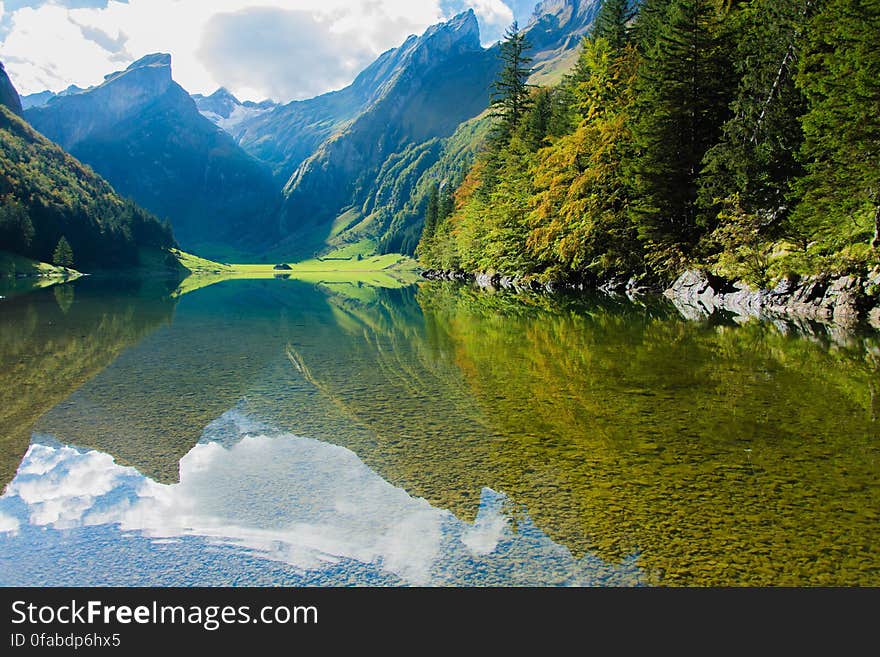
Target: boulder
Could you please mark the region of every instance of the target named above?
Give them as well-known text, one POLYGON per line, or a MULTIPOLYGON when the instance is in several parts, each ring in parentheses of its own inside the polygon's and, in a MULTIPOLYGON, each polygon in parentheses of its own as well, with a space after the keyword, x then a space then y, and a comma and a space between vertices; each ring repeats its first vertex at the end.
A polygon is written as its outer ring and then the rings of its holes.
POLYGON ((869 324, 875 329, 880 330, 880 305, 878 305, 872 309, 868 312, 867 319, 869 324))
POLYGON ((861 279, 845 276, 831 281, 822 302, 822 306, 830 310, 835 323, 843 325, 852 325, 858 322, 860 311, 861 287, 861 279))

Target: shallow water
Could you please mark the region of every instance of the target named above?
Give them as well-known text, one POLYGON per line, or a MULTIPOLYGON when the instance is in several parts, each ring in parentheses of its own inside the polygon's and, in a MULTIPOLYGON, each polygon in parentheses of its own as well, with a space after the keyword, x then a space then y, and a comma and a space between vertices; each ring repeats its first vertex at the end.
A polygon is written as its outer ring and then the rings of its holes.
POLYGON ((492 294, 441 282, 392 290, 345 283, 318 285, 290 280, 226 282, 176 298, 162 283, 84 281, 0 302, 0 482, 0 585, 880 585, 880 425, 880 343, 875 335, 840 336, 818 326, 804 332, 769 323, 685 322, 667 304, 492 294))

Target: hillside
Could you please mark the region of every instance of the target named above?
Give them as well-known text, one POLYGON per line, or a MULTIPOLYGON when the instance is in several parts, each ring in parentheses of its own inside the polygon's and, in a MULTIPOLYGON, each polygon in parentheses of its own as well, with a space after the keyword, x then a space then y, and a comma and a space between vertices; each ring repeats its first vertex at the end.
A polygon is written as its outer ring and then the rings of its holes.
MULTIPOLYGON (((698 291, 702 300, 713 296, 705 288, 741 293, 736 307, 848 324, 876 317, 880 275, 880 199, 877 194, 880 145, 880 58, 873 44, 880 25, 880 6, 831 2, 818 8, 761 0, 746 6, 720 7, 706 0, 676 2, 668 6, 645 4, 633 19, 625 0, 603 4, 594 33, 585 41, 575 73, 560 85, 537 92, 533 105, 517 115, 508 103, 498 121, 508 129, 478 159, 457 192, 455 208, 424 233, 418 250, 422 264, 429 269, 496 273, 502 276, 557 284, 590 285, 619 290, 661 286, 680 303, 688 284, 684 271, 702 270, 718 278, 698 291)), ((711 303, 707 314, 723 305, 720 299, 711 303)))
POLYGON ((106 181, 31 128, 5 106, 0 107, 0 249, 43 262, 52 262, 54 250, 63 236, 72 247, 74 267, 86 271, 97 268, 123 268, 138 264, 138 246, 169 248, 175 243, 170 228, 131 202, 120 198, 106 181))
MULTIPOLYGON (((405 41, 401 46, 384 53, 346 89, 313 99, 278 107, 240 128, 240 144, 253 155, 269 164, 279 179, 286 179, 284 204, 279 223, 282 240, 276 251, 301 255, 387 251, 397 249, 412 254, 420 231, 426 191, 438 172, 422 177, 442 159, 448 141, 462 124, 483 113, 489 104, 491 85, 499 69, 498 47, 482 48, 476 16, 471 10, 405 41)), ((535 76, 559 78, 575 61, 581 39, 591 26, 599 4, 596 0, 561 0, 539 4, 525 32, 533 43, 535 76)), ((479 146, 479 138, 463 147, 460 133, 455 140, 456 164, 440 167, 459 170, 465 153, 473 154, 479 146)))
POLYGON ((169 219, 181 244, 189 248, 209 253, 215 244, 256 248, 272 239, 270 216, 278 202, 278 190, 267 168, 245 153, 229 135, 201 114, 189 94, 173 81, 170 55, 156 54, 145 57, 123 70, 107 76, 103 84, 81 92, 53 98, 44 106, 27 110, 24 115, 37 129, 108 179, 116 190, 161 217, 169 219))

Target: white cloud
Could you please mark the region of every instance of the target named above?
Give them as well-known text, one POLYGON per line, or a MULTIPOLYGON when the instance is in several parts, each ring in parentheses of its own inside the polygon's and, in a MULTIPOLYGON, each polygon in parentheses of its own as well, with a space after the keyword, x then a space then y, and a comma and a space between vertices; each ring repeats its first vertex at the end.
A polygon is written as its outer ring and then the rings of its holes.
POLYGON ((55 449, 34 444, 29 450, 19 474, 7 489, 7 494, 17 497, 29 505, 31 524, 51 525, 57 528, 65 528, 79 526, 85 513, 92 509, 96 500, 114 489, 119 483, 121 477, 134 471, 116 466, 110 456, 94 451, 82 453, 70 448, 55 449))
MULTIPOLYGON (((167 486, 144 477, 131 467, 122 467, 108 454, 36 443, 31 446, 14 480, 0 498, 0 544, 9 563, 31 562, 33 546, 43 545, 42 530, 65 530, 64 549, 79 553, 85 540, 90 553, 111 550, 125 535, 148 537, 152 545, 171 545, 184 537, 228 547, 316 574, 340 564, 356 573, 359 564, 379 569, 413 585, 462 584, 479 572, 477 582, 559 583, 560 571, 565 581, 586 585, 620 575, 620 582, 632 582, 639 573, 635 557, 615 567, 590 554, 577 562, 568 550, 531 526, 528 516, 518 512, 516 532, 510 528, 510 501, 502 494, 483 488, 477 520, 472 525, 386 481, 349 449, 276 431, 233 409, 206 428, 201 441, 180 461, 180 483, 167 486), (501 580, 481 579, 501 575, 501 580)), ((163 559, 161 551, 151 550, 136 560, 143 564, 163 559)), ((81 582, 94 581, 95 572, 80 572, 81 582)), ((175 569, 173 560, 161 567, 175 569)))
POLYGON ((0 512, 0 534, 16 534, 20 526, 20 523, 18 519, 10 515, 0 512))
MULTIPOLYGON (((117 465, 109 455, 94 451, 83 452, 67 447, 32 445, 18 474, 1 500, 25 503, 30 525, 60 529, 101 525, 118 525, 122 531, 133 531, 159 540, 195 535, 238 546, 307 571, 344 558, 377 565, 413 584, 427 585, 441 548, 442 526, 454 517, 382 479, 347 449, 304 438, 248 436, 228 449, 216 443, 200 443, 180 462, 181 483, 167 486, 142 477, 135 470, 117 465)), ((0 533, 19 531, 19 521, 0 510, 0 533)))
POLYGON ((346 84, 379 53, 400 44, 409 34, 420 33, 427 27, 467 7, 473 7, 487 34, 495 38, 514 16, 503 0, 260 0, 65 0, 33 0, 26 2, 7 0, 0 3, 0 55, 20 92, 26 94, 49 89, 58 91, 70 85, 90 86, 101 82, 104 76, 151 52, 172 53, 175 79, 191 92, 208 93, 223 85, 244 98, 260 99, 271 96, 283 101, 326 91, 346 84))

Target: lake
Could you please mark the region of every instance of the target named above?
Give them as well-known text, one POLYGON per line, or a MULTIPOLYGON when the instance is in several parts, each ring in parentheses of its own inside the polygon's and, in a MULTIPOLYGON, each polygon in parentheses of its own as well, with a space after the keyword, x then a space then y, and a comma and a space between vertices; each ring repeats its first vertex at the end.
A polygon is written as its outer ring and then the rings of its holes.
POLYGON ((667 301, 493 293, 447 282, 380 288, 361 283, 278 280, 227 281, 183 294, 170 282, 90 279, 0 300, 0 585, 285 586, 575 586, 880 585, 880 340, 876 334, 841 334, 825 327, 724 319, 686 322, 667 301))

